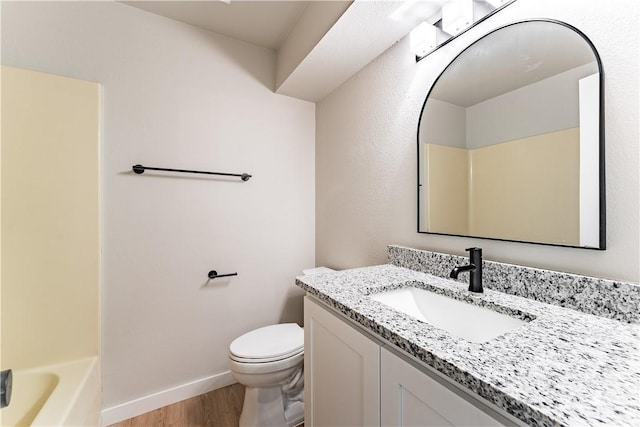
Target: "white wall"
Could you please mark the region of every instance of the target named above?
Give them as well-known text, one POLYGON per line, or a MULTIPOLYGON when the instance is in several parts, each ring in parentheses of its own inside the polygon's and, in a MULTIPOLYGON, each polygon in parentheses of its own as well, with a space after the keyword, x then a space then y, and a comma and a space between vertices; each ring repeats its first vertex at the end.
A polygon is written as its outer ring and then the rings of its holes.
POLYGON ((334 0, 329 2, 309 2, 279 49, 277 55, 276 80, 275 84, 276 89, 280 87, 301 63, 336 22, 350 5, 353 1, 342 1, 334 0))
MULTIPOLYGON (((561 73, 473 105, 466 109, 466 147, 476 148, 571 128, 579 126, 579 101, 578 81, 584 77, 598 72, 597 64, 593 62, 561 73), (529 120, 533 116, 536 120, 529 120)), ((599 135, 596 127, 595 135, 599 135)))
POLYGON ((467 108, 433 98, 429 102, 425 109, 429 114, 422 114, 419 139, 422 144, 437 144, 451 147, 468 148, 467 143, 467 108))
POLYGON ((599 141, 596 136, 599 132, 599 107, 598 102, 600 90, 599 75, 595 74, 579 80, 580 120, 580 196, 579 200, 580 224, 580 244, 596 246, 599 237, 595 225, 598 224, 600 210, 598 194, 596 190, 599 177, 597 173, 599 161, 599 141))
POLYGON ((408 39, 401 41, 319 103, 316 116, 316 260, 318 264, 344 268, 384 263, 386 259, 386 245, 392 243, 464 255, 464 247, 481 246, 487 259, 623 280, 639 282, 639 212, 638 57, 638 4, 636 0, 619 0, 608 2, 592 0, 519 0, 416 64, 408 48, 408 39), (516 20, 541 17, 562 20, 577 27, 589 37, 600 52, 605 74, 606 177, 607 207, 607 251, 600 251, 422 234, 417 234, 416 167, 416 129, 421 106, 432 83, 442 70, 462 49, 488 31, 516 20))
POLYGON ((314 264, 314 104, 274 94, 275 53, 114 2, 2 3, 2 63, 10 65, 95 81, 104 86, 104 128, 102 158, 103 201, 103 338, 104 404, 105 408, 227 371, 226 358, 230 340, 253 328, 278 321, 302 321, 301 291, 294 286, 294 276, 314 264), (129 171, 136 162, 150 166, 251 173, 254 177, 248 182, 182 175, 136 176, 129 171), (207 282, 206 273, 215 267, 220 273, 239 272, 236 278, 207 282))

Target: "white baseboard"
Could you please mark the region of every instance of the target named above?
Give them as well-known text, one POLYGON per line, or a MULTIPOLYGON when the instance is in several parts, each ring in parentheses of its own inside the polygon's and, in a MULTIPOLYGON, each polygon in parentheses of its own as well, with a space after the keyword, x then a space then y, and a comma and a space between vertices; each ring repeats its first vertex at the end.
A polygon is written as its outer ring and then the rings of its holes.
POLYGON ((200 379, 162 391, 127 402, 108 408, 102 410, 102 416, 101 420, 102 426, 107 426, 177 402, 206 393, 210 391, 236 383, 229 370, 222 373, 200 379))

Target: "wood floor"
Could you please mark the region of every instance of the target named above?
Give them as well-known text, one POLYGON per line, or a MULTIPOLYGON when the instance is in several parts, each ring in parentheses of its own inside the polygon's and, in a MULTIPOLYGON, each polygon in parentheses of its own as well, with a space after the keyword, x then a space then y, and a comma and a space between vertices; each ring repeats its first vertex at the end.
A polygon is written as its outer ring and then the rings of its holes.
POLYGON ((113 425, 110 427, 206 427, 237 427, 244 399, 244 387, 238 383, 229 386, 164 407, 113 425))

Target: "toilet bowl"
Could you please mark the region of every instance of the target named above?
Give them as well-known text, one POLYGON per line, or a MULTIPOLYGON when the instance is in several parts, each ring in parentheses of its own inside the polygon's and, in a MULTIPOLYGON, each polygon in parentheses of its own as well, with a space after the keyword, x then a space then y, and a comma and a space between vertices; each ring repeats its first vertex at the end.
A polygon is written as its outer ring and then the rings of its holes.
POLYGON ((286 426, 290 427, 300 424, 304 419, 303 385, 304 334, 302 328, 293 322, 268 326, 254 330, 243 335, 232 342, 229 348, 228 366, 234 378, 245 387, 245 398, 239 424, 241 427, 258 426, 286 426))
MULTIPOLYGON (((228 365, 233 377, 241 384, 245 385, 245 398, 239 422, 240 427, 269 426, 292 427, 304 422, 303 379, 304 345, 304 329, 294 323, 287 323, 268 326, 251 331, 239 337, 232 342, 229 348, 228 365)), ((302 271, 306 275, 326 273, 336 271, 325 267, 316 267, 302 271)))

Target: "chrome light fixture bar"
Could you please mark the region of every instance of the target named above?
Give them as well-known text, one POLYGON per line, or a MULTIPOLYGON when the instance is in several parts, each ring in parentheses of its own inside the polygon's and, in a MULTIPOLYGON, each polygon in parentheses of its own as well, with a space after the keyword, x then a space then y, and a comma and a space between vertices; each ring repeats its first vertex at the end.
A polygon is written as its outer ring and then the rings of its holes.
POLYGON ((416 57, 417 62, 457 37, 517 0, 450 0, 442 6, 439 12, 432 16, 427 18, 410 32, 410 50, 416 57))

